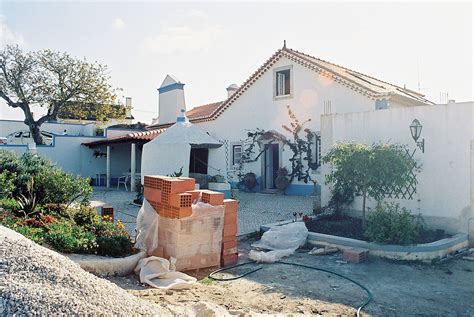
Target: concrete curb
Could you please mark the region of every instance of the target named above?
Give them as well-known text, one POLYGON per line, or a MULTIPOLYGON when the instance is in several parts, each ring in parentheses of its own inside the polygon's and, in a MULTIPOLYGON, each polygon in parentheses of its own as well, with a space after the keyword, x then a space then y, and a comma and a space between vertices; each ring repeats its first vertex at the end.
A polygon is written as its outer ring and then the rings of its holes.
MULTIPOLYGON (((468 247, 468 234, 457 234, 452 237, 428 243, 415 245, 401 246, 403 245, 388 245, 337 236, 318 233, 310 232, 307 239, 308 243, 315 246, 326 246, 337 247, 341 249, 352 247, 368 249, 370 254, 386 258, 398 260, 431 260, 444 257, 461 249, 468 247)), ((293 221, 285 221, 261 226, 261 231, 264 232, 275 226, 280 226, 293 221)))

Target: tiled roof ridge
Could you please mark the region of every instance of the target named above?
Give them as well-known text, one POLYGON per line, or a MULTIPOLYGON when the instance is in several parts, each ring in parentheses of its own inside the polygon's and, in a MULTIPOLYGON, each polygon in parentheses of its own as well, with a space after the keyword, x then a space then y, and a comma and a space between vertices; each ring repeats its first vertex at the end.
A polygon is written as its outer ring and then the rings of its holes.
POLYGON ((303 55, 313 59, 318 60, 323 62, 343 69, 347 71, 361 75, 371 79, 373 79, 385 84, 398 88, 402 90, 407 91, 420 97, 425 97, 425 95, 410 89, 404 88, 394 84, 385 81, 366 74, 360 72, 346 67, 332 62, 328 61, 300 51, 294 49, 288 48, 283 49, 285 50, 295 52, 295 53, 303 55))

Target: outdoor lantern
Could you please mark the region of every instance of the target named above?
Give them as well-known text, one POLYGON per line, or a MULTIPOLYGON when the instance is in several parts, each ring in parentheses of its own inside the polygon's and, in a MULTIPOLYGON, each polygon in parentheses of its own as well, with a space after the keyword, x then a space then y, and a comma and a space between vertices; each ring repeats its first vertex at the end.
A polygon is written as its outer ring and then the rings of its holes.
POLYGON ((410 130, 412 137, 414 140, 416 144, 422 151, 423 154, 424 152, 424 139, 423 139, 420 141, 418 141, 419 138, 421 134, 423 126, 421 124, 417 119, 414 119, 409 127, 410 127, 410 130))

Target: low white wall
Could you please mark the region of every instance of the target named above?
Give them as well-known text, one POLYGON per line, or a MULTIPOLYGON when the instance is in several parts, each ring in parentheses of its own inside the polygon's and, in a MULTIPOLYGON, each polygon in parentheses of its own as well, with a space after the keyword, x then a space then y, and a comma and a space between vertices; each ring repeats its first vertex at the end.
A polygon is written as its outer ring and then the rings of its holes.
MULTIPOLYGON (((63 134, 65 129, 68 135, 81 136, 95 136, 95 124, 93 123, 82 124, 68 123, 44 123, 41 127, 42 130, 58 134, 63 134)), ((5 137, 10 134, 15 132, 24 130, 28 130, 28 126, 22 121, 16 120, 0 120, 0 136, 5 137)))
MULTIPOLYGON (((473 102, 448 105, 424 106, 353 113, 325 115, 321 116, 322 151, 324 155, 336 142, 351 141, 369 144, 381 141, 385 142, 407 144, 411 150, 416 147, 410 133, 409 126, 415 118, 419 120, 423 126, 421 137, 425 139, 425 153, 417 149, 415 157, 422 164, 422 170, 417 176, 418 181, 417 192, 413 200, 395 200, 415 213, 421 212, 425 216, 443 219, 455 219, 460 221, 450 227, 459 226, 456 230, 465 232, 467 228, 467 219, 472 216, 471 209, 471 141, 474 137, 473 102)), ((323 183, 322 190, 322 205, 326 205, 331 196, 329 187, 323 183)), ((356 199, 353 208, 361 210, 361 199, 356 199)), ((323 165, 322 170, 323 178, 329 172, 329 166, 323 165)), ((370 201, 368 205, 374 207, 374 202, 370 201)))

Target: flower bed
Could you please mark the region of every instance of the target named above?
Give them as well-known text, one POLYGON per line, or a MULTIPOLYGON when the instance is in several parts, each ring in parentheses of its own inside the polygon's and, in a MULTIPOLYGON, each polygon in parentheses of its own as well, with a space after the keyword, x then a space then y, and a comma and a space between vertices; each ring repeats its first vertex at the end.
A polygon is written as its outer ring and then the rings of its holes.
MULTIPOLYGON (((364 230, 362 226, 362 219, 351 217, 344 215, 339 216, 335 215, 329 215, 331 216, 322 217, 318 219, 312 219, 305 222, 308 229, 311 232, 326 234, 365 241, 372 241, 364 235, 364 230)), ((419 234, 414 242, 416 244, 428 243, 451 237, 452 236, 447 234, 442 230, 437 230, 429 229, 425 227, 421 227, 419 230, 419 234)))
POLYGON ((99 217, 95 209, 89 206, 89 199, 92 192, 89 179, 67 173, 55 166, 49 161, 39 156, 27 153, 21 156, 8 151, 0 150, 0 224, 12 229, 40 244, 44 244, 57 251, 67 253, 95 254, 113 256, 123 256, 133 253, 133 246, 129 236, 120 220, 115 224, 108 219, 99 217))

